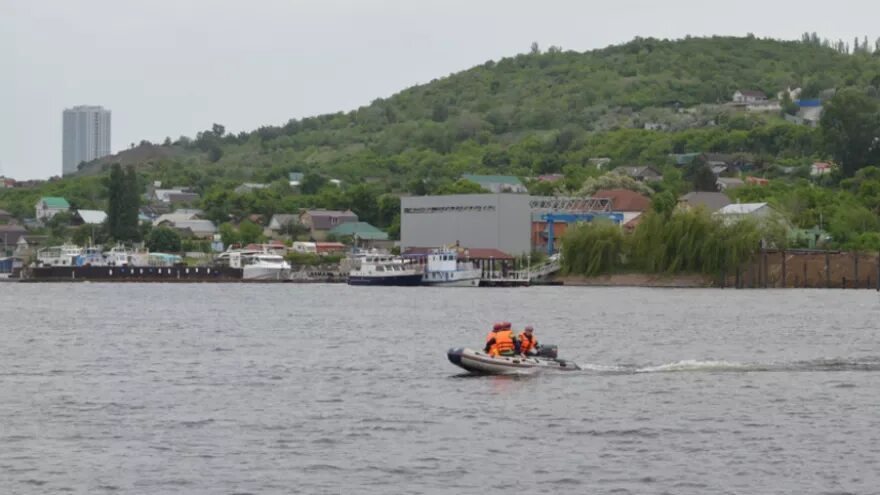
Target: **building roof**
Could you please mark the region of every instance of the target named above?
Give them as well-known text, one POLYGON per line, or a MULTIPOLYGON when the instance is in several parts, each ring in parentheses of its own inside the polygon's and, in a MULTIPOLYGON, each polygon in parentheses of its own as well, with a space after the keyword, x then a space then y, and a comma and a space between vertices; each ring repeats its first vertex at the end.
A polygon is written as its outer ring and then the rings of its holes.
POLYGON ((516 176, 494 175, 482 175, 464 174, 461 178, 481 185, 488 184, 502 184, 514 186, 522 186, 521 182, 516 176))
POLYGON ((745 215, 753 213, 758 210, 769 205, 764 202, 760 203, 740 203, 730 204, 718 210, 718 214, 723 215, 745 215))
POLYGON ((680 197, 678 202, 685 203, 692 207, 703 207, 712 212, 716 211, 732 203, 729 198, 723 193, 717 192, 690 192, 680 197))
POLYGON ((104 211, 96 210, 77 210, 77 215, 82 219, 85 224, 101 224, 107 219, 107 215, 104 211))
POLYGON ((685 153, 681 154, 673 154, 669 155, 675 160, 676 165, 680 166, 689 164, 696 158, 700 156, 703 153, 685 153))
POLYGON ((298 223, 299 219, 299 215, 295 214, 274 214, 270 220, 270 224, 277 223, 280 227, 291 223, 298 223))
POLYGON ((169 201, 168 195, 172 194, 178 194, 184 191, 181 189, 154 189, 153 195, 159 200, 165 202, 169 201))
POLYGON ((361 239, 368 240, 387 240, 389 234, 366 222, 347 222, 337 225, 327 233, 338 236, 356 236, 361 239))
POLYGON ((290 172, 289 175, 289 181, 293 181, 298 182, 302 181, 304 174, 300 172, 290 172))
POLYGON ((622 167, 617 167, 614 171, 619 174, 623 174, 634 178, 639 177, 661 177, 662 175, 658 170, 651 166, 624 166, 622 167))
POLYGON ((303 214, 308 214, 311 219, 312 227, 318 230, 329 230, 341 223, 348 222, 358 222, 358 216, 350 210, 343 211, 333 210, 314 209, 308 210, 303 214), (335 217, 336 222, 332 222, 335 217))
POLYGON ((173 203, 180 202, 188 202, 199 199, 199 195, 197 193, 187 192, 181 192, 179 193, 171 193, 167 195, 167 202, 173 203))
POLYGON ((27 231, 23 226, 16 224, 0 224, 0 245, 11 246, 16 244, 21 237, 25 235, 27 231))
POLYGON ((603 198, 612 200, 612 210, 624 212, 627 211, 637 211, 641 212, 646 211, 650 208, 651 202, 649 198, 639 193, 625 189, 611 189, 607 190, 602 190, 598 191, 591 196, 594 198, 603 198))
POLYGON ((178 212, 169 213, 161 215, 157 217, 155 222, 157 225, 161 223, 166 222, 175 223, 181 221, 195 220, 197 215, 193 213, 188 212, 184 212, 176 211, 178 212))
POLYGON ((182 230, 187 229, 191 230, 194 234, 211 234, 216 233, 217 230, 215 225, 209 220, 202 220, 195 219, 191 220, 184 220, 173 222, 174 228, 182 230))
POLYGON ((45 203, 46 206, 52 208, 69 208, 70 206, 66 199, 62 197, 42 197, 39 202, 45 203))
POLYGON ((12 215, 11 213, 5 210, 1 209, 0 210, 0 217, 11 217, 12 215))

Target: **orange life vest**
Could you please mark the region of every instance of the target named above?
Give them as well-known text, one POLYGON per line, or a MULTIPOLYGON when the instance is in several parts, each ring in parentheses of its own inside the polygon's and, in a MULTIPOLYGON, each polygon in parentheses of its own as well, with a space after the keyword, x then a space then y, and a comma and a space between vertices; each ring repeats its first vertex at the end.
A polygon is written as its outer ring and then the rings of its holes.
POLYGON ((519 335, 520 345, 520 349, 521 353, 525 354, 536 346, 537 342, 534 335, 530 336, 525 332, 521 332, 519 335))
POLYGON ((501 330, 494 333, 495 343, 491 346, 489 354, 495 356, 500 355, 503 353, 511 353, 515 352, 514 335, 511 330, 501 330))

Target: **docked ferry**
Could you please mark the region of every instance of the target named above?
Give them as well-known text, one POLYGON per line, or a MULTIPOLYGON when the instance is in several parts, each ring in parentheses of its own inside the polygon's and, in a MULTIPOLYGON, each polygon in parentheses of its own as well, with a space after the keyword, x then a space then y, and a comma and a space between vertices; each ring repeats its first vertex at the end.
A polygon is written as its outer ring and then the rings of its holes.
POLYGON ((445 249, 440 249, 431 252, 427 256, 425 268, 422 280, 423 285, 450 287, 477 287, 480 283, 482 271, 472 262, 459 259, 457 250, 445 249))
POLYGON ((419 266, 401 258, 386 254, 366 254, 361 257, 358 266, 349 271, 348 285, 388 286, 416 286, 422 284, 423 272, 419 266))

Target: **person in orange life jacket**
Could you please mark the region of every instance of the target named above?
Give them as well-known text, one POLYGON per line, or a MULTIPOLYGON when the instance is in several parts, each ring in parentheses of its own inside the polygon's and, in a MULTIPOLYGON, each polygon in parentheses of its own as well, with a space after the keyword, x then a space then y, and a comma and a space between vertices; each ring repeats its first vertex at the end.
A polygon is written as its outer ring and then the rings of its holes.
POLYGON ((498 330, 493 329, 492 336, 488 339, 483 351, 492 356, 512 356, 520 353, 519 342, 511 329, 511 324, 505 321, 498 330))
POLYGON ((486 342, 487 342, 494 337, 494 333, 502 329, 503 325, 502 323, 498 322, 497 322, 493 324, 493 328, 489 332, 486 337, 486 342))
POLYGON ((524 330, 518 335, 521 353, 524 355, 533 355, 538 345, 537 341, 533 334, 533 328, 531 325, 527 325, 524 330))

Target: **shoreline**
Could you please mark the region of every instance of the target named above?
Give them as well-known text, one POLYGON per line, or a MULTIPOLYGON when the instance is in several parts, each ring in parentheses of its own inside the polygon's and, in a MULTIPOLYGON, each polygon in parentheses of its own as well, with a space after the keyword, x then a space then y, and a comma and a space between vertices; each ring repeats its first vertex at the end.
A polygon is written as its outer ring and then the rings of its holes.
POLYGON ((565 276, 557 277, 553 280, 562 282, 562 286, 585 287, 634 287, 657 288, 722 288, 713 283, 711 278, 704 275, 657 275, 637 273, 628 273, 624 274, 615 274, 592 277, 578 276, 565 276))

